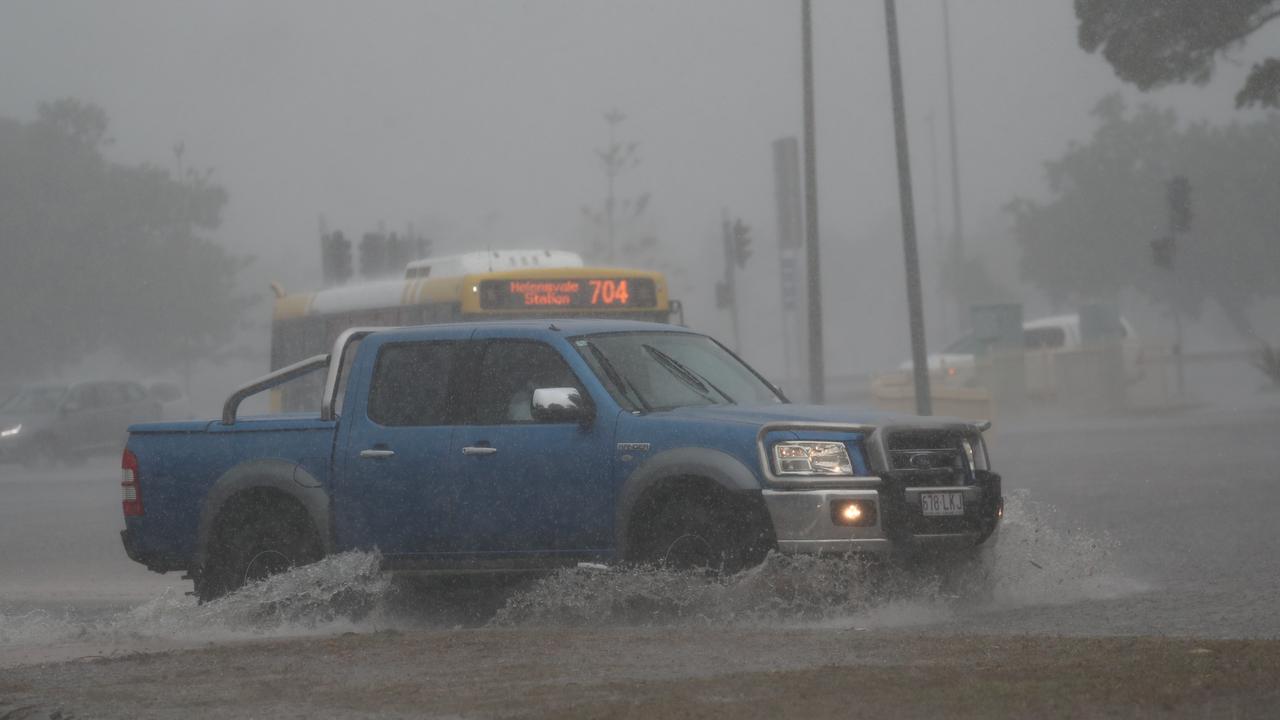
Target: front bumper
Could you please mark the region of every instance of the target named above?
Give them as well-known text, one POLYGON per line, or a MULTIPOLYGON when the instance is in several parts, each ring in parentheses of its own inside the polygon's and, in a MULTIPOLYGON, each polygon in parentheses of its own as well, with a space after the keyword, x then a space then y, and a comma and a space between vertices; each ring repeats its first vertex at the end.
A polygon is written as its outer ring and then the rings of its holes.
POLYGON ((968 485, 937 487, 907 484, 907 474, 886 473, 876 488, 763 490, 762 495, 773 525, 779 552, 798 554, 837 554, 857 552, 875 552, 926 547, 942 549, 972 547, 985 542, 996 532, 1003 510, 999 475, 979 471, 968 485), (843 500, 856 500, 876 503, 876 524, 865 527, 837 525, 832 518, 832 504, 843 500), (960 492, 964 498, 964 515, 939 517, 924 516, 919 496, 925 492, 960 492))

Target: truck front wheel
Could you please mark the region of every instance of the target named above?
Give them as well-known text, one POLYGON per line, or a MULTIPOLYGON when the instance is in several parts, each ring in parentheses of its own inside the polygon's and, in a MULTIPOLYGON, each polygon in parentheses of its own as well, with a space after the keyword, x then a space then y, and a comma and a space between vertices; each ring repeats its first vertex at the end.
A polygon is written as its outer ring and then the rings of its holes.
POLYGON ((317 561, 323 557, 323 550, 309 519, 300 508, 283 508, 276 506, 249 512, 234 512, 220 522, 204 568, 196 580, 196 593, 201 602, 207 602, 239 589, 246 585, 286 571, 292 568, 317 561))
POLYGON ((695 485, 681 491, 659 494, 635 520, 633 558, 643 563, 679 570, 703 570, 708 572, 730 574, 763 561, 772 543, 762 511, 746 498, 737 498, 709 485, 695 485))

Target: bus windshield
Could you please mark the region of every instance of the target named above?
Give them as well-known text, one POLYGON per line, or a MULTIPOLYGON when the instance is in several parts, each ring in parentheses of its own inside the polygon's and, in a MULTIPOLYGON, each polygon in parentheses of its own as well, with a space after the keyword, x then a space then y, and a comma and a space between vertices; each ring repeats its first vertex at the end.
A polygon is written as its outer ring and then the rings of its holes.
POLYGON ((782 403, 786 400, 757 373, 716 342, 705 336, 690 333, 658 331, 601 334, 574 338, 572 343, 615 399, 627 409, 647 412, 687 406, 782 403))

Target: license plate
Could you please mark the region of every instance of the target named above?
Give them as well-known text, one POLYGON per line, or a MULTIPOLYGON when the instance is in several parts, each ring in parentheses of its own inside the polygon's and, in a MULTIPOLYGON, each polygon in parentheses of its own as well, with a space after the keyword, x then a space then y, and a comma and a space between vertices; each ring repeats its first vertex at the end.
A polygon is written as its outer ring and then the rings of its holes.
POLYGON ((928 516, 955 516, 964 514, 963 497, 962 493, 956 492, 926 492, 920 494, 920 502, 923 515, 928 516))

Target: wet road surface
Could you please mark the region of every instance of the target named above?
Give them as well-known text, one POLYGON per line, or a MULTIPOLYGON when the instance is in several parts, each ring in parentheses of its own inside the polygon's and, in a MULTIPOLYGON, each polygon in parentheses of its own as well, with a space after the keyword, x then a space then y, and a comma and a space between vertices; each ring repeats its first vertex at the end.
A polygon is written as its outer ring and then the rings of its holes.
MULTIPOLYGON (((848 655, 833 656, 831 637, 870 638, 857 654, 857 665, 880 662, 874 654, 902 639, 946 644, 960 635, 1161 636, 1204 638, 1280 638, 1280 535, 1274 528, 1280 504, 1280 409, 1261 406, 1239 411, 1211 409, 1172 415, 1097 421, 1029 421, 999 430, 992 440, 993 465, 1004 475, 1010 510, 993 559, 994 587, 989 594, 958 596, 925 583, 868 592, 860 572, 781 561, 727 582, 660 575, 578 571, 527 586, 488 624, 394 592, 368 572, 369 557, 355 556, 328 565, 329 583, 365 593, 369 602, 353 614, 284 583, 221 606, 198 606, 183 594, 190 586, 175 575, 158 576, 127 560, 119 544, 118 472, 111 457, 77 468, 31 474, 13 465, 0 468, 0 668, 0 680, 22 672, 16 665, 84 657, 133 657, 140 651, 217 647, 221 657, 258 657, 243 642, 302 635, 289 652, 320 663, 327 639, 353 631, 357 637, 409 637, 433 644, 446 666, 451 654, 514 632, 520 652, 536 654, 541 671, 560 677, 582 662, 574 646, 644 643, 645 655, 615 677, 650 683, 662 665, 683 674, 690 664, 750 656, 735 672, 780 672, 851 661, 848 655), (708 645, 690 639, 709 632, 723 641, 708 645)), ((107 687, 113 682, 107 669, 79 664, 107 687)), ((48 677, 65 679, 78 671, 74 663, 48 677)))

